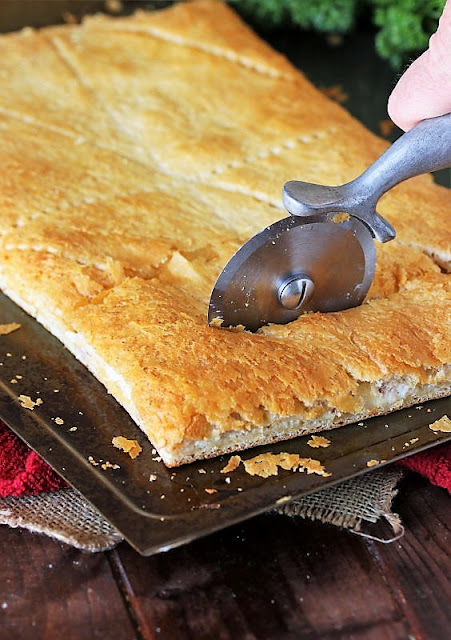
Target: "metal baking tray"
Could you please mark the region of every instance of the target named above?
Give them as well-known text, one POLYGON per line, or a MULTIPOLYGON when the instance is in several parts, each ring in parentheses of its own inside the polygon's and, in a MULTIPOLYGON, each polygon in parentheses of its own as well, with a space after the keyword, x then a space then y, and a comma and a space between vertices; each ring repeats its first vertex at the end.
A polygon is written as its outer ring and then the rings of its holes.
POLYGON ((169 549, 251 517, 293 499, 370 470, 366 463, 376 459, 385 464, 449 439, 451 434, 433 431, 427 426, 451 410, 449 397, 333 430, 326 434, 331 443, 328 448, 314 449, 307 444, 308 436, 243 452, 242 457, 246 459, 267 451, 293 453, 320 460, 331 477, 287 471, 266 479, 248 475, 242 465, 230 474, 220 474, 229 459, 227 455, 173 469, 166 468, 145 436, 122 408, 96 379, 52 335, 5 296, 0 293, 0 323, 19 322, 22 328, 0 338, 0 417, 28 444, 112 523, 139 553, 148 555, 169 549), (111 445, 112 438, 119 435, 138 440, 144 451, 134 460, 111 445), (43 403, 31 410, 21 407, 18 395, 27 395, 34 401, 41 397, 43 403))

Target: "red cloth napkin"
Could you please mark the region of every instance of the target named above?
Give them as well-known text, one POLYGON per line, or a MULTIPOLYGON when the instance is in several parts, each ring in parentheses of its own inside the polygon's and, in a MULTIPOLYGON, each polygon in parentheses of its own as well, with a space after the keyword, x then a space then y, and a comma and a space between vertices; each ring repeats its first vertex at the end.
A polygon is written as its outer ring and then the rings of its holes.
MULTIPOLYGON (((0 497, 12 496, 17 497, 51 491, 68 486, 36 453, 31 450, 11 431, 0 421, 0 497)), ((451 491, 451 446, 447 443, 401 460, 398 464, 417 472, 428 478, 430 482, 451 491)))
POLYGON ((50 491, 68 486, 62 478, 55 472, 33 451, 29 448, 10 430, 0 421, 0 498, 11 496, 16 497, 50 491))

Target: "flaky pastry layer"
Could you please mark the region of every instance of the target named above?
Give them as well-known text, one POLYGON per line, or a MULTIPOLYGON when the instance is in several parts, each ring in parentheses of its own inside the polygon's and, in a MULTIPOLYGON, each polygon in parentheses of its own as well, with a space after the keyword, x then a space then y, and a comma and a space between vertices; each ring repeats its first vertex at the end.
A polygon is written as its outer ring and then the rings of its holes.
POLYGON ((291 178, 336 185, 353 179, 381 153, 387 145, 313 87, 297 70, 260 40, 221 1, 201 0, 153 13, 139 12, 130 18, 89 17, 82 25, 25 31, 0 38, 0 212, 0 288, 51 331, 98 377, 148 436, 168 466, 333 427, 449 393, 449 277, 445 272, 450 262, 449 192, 423 176, 396 187, 381 201, 380 210, 397 229, 397 240, 377 247, 379 265, 366 304, 340 313, 307 315, 286 326, 269 326, 254 334, 209 328, 205 322, 210 292, 218 274, 235 250, 256 232, 285 215, 280 202, 280 186, 291 178))

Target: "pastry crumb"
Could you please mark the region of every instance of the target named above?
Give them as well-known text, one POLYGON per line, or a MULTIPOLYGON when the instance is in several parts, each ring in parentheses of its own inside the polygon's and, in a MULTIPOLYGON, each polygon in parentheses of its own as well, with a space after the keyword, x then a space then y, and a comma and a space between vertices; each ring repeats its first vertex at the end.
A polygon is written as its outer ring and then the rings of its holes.
POLYGON ((325 471, 324 467, 320 461, 310 458, 302 458, 297 454, 282 453, 276 454, 266 453, 247 460, 243 460, 246 472, 251 476, 257 475, 260 477, 266 478, 273 475, 277 475, 279 467, 285 470, 300 471, 304 471, 308 474, 315 474, 327 477, 331 475, 325 471))
POLYGON ((22 407, 31 410, 33 410, 35 406, 38 406, 43 404, 43 402, 41 398, 37 398, 36 401, 33 401, 30 396, 24 395, 22 394, 18 396, 18 399, 22 407))
POLYGON ((108 461, 105 461, 101 459, 97 461, 92 455, 88 455, 88 460, 92 466, 100 466, 104 470, 111 469, 115 470, 120 468, 120 465, 112 463, 108 461))
POLYGON ((451 432, 451 421, 447 415, 443 415, 440 419, 429 425, 429 427, 432 431, 436 432, 440 431, 441 432, 451 432))
POLYGON ((217 493, 217 490, 212 488, 205 488, 205 492, 209 494, 213 494, 217 493))
POLYGON ((238 324, 238 325, 226 327, 227 330, 231 332, 244 332, 246 331, 246 327, 242 324, 238 324))
POLYGON ((332 218, 332 222, 336 224, 341 224, 341 223, 350 219, 350 215, 348 213, 344 212, 340 212, 335 214, 332 218))
POLYGON ((55 419, 55 423, 59 425, 60 425, 64 424, 64 420, 59 417, 56 417, 55 419))
POLYGON ((410 444, 412 444, 416 443, 419 439, 418 436, 417 438, 413 438, 410 440, 410 444))
POLYGON ((113 446, 129 454, 132 459, 135 459, 142 452, 142 448, 137 440, 131 440, 126 438, 122 436, 117 436, 112 439, 113 446))
POLYGON ((289 470, 302 472, 304 471, 308 474, 314 473, 328 478, 331 474, 326 472, 324 467, 320 461, 310 458, 302 458, 298 454, 280 453, 278 454, 266 453, 247 460, 243 460, 238 456, 232 456, 226 466, 221 471, 221 473, 227 473, 233 471, 243 462, 246 472, 250 475, 266 478, 273 475, 277 475, 279 467, 285 470, 289 470))
POLYGON ((114 469, 115 470, 120 468, 120 465, 111 463, 108 461, 107 461, 100 465, 103 470, 112 469, 114 469))
POLYGON ((156 481, 157 479, 157 478, 156 474, 153 474, 153 473, 149 475, 149 481, 152 482, 156 481))
POLYGON ((240 465, 241 461, 241 457, 237 455, 233 455, 229 460, 226 466, 222 469, 221 469, 220 473, 228 473, 233 471, 240 465))
POLYGON ((7 335, 17 330, 21 327, 21 324, 12 322, 14 323, 12 323, 0 324, 0 335, 7 335))
POLYGON ((13 379, 10 380, 10 383, 13 384, 17 384, 18 381, 17 380, 13 378, 13 379))
POLYGON ((324 448, 328 447, 331 443, 331 441, 326 438, 322 436, 319 436, 313 435, 307 442, 308 445, 313 448, 320 448, 320 447, 324 448))
POLYGON ((70 428, 69 431, 72 432, 77 431, 77 426, 74 426, 70 428))
POLYGON ((198 473, 201 474, 206 474, 206 470, 202 468, 200 468, 199 470, 198 468, 198 473))
POLYGON ((375 459, 370 459, 372 460, 367 461, 366 466, 368 467, 372 467, 376 466, 380 464, 380 461, 375 459))
POLYGON ((224 321, 222 318, 214 318, 209 322, 210 326, 216 328, 220 328, 222 325, 224 321))

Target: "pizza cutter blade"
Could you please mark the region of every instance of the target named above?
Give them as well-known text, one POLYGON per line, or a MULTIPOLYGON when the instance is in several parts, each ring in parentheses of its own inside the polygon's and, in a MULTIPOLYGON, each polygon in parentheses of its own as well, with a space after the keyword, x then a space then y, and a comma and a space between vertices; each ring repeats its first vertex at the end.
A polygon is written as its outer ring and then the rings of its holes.
POLYGON ((214 321, 224 327, 242 325, 251 332, 268 323, 287 323, 297 318, 301 313, 317 311, 328 312, 359 305, 365 297, 373 279, 376 260, 374 243, 370 232, 359 220, 350 217, 340 222, 333 222, 334 215, 304 217, 288 217, 276 222, 254 236, 237 251, 220 274, 211 297, 209 311, 209 324, 214 321))
POLYGON ((283 203, 291 216, 274 223, 246 242, 229 261, 219 276, 211 295, 208 318, 210 324, 226 327, 242 325, 251 332, 269 323, 285 324, 294 320, 302 313, 338 311, 361 304, 370 288, 374 274, 376 258, 373 238, 385 243, 395 238, 395 230, 376 210, 376 205, 381 196, 392 187, 413 176, 447 167, 451 164, 451 113, 423 121, 396 141, 361 175, 351 182, 338 186, 328 186, 295 181, 286 182, 283 191, 283 203))

